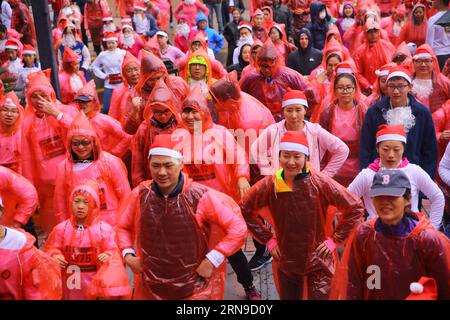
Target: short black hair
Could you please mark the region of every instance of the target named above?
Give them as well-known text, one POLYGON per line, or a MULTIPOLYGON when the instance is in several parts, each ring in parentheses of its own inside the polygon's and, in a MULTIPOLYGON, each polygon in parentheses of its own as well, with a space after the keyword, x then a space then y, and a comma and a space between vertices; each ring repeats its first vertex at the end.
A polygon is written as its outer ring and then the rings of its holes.
POLYGON ((4 24, 0 23, 0 32, 7 33, 7 28, 4 24))

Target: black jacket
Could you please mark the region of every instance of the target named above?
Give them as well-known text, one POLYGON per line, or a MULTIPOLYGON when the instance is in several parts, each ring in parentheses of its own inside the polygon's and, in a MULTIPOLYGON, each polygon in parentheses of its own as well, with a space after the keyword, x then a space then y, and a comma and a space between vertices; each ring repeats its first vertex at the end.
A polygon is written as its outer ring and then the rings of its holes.
MULTIPOLYGON (((226 40, 228 44, 227 62, 226 63, 227 66, 231 65, 232 63, 233 52, 236 47, 236 43, 240 36, 239 33, 238 27, 239 23, 237 23, 233 20, 225 25, 223 33, 223 35, 226 40)), ((245 19, 241 18, 240 20, 241 22, 245 19)))
POLYGON ((329 29, 329 24, 331 20, 331 15, 330 17, 327 10, 326 13, 326 18, 319 22, 319 14, 322 9, 326 9, 326 7, 321 1, 311 3, 310 7, 310 11, 311 21, 306 27, 311 31, 312 41, 312 46, 317 49, 322 50, 324 47, 325 42, 327 33, 329 29))
POLYGON ((287 37, 288 37, 293 34, 292 26, 293 26, 292 20, 293 18, 291 11, 287 6, 279 4, 277 5, 273 4, 275 5, 272 5, 273 15, 273 20, 278 23, 283 24, 285 24, 287 37))
MULTIPOLYGON (((230 14, 229 0, 222 0, 222 11, 223 23, 224 25, 230 22, 229 12, 230 14)), ((241 12, 241 15, 245 10, 245 8, 243 0, 235 0, 234 3, 235 3, 234 6, 240 8, 241 12)))
POLYGON ((323 56, 322 51, 314 48, 312 46, 311 34, 309 30, 303 27, 300 31, 298 38, 300 38, 300 35, 305 34, 309 37, 309 43, 307 49, 302 49, 297 39, 296 40, 296 44, 299 49, 289 54, 286 65, 290 68, 296 71, 305 76, 310 74, 316 67, 320 65, 323 56))

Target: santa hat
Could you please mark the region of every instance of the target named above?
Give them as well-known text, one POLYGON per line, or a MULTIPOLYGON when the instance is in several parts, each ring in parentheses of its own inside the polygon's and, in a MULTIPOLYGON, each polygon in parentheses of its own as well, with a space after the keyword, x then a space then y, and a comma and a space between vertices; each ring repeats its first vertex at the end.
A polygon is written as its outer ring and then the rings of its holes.
POLYGON ((154 141, 151 146, 148 156, 149 158, 153 155, 168 156, 177 159, 183 159, 182 155, 179 151, 175 150, 175 148, 179 142, 179 140, 173 140, 172 135, 168 134, 160 134, 155 137, 154 141))
POLYGON ((433 57, 433 56, 428 49, 424 46, 420 46, 415 52, 414 56, 413 57, 414 61, 415 59, 424 58, 428 58, 432 59, 433 57))
POLYGON ((168 33, 167 32, 163 30, 160 30, 156 32, 155 35, 158 36, 158 35, 160 36, 169 37, 168 33))
POLYGON ((8 49, 19 50, 20 46, 18 42, 20 42, 19 41, 13 38, 14 39, 8 39, 5 44, 5 49, 8 49))
POLYGON ((394 66, 396 67, 392 67, 388 74, 387 81, 395 77, 401 77, 408 81, 409 85, 412 82, 410 74, 408 70, 401 66, 394 66))
POLYGON ((144 11, 148 8, 147 7, 145 3, 141 1, 135 1, 134 8, 135 9, 141 10, 144 11))
POLYGON ((246 21, 242 21, 239 23, 238 30, 240 30, 244 28, 248 29, 251 33, 253 31, 252 28, 251 24, 246 21))
POLYGON ((279 147, 280 152, 281 151, 293 151, 302 153, 306 155, 309 155, 308 143, 306 135, 302 130, 297 130, 299 131, 287 131, 281 139, 279 147))
POLYGON ((129 15, 125 15, 121 17, 121 22, 122 24, 127 23, 131 23, 132 21, 131 17, 129 15))
POLYGON ((260 15, 262 15, 263 17, 264 14, 262 10, 258 8, 258 9, 254 11, 253 17, 260 15))
POLYGON ((105 37, 103 39, 104 42, 113 41, 118 41, 117 35, 113 32, 107 32, 105 35, 105 37))
POLYGON ((73 63, 74 62, 81 61, 81 59, 77 53, 75 51, 68 47, 64 47, 63 59, 63 62, 73 63))
POLYGON ((3 106, 17 108, 17 106, 15 102, 14 102, 12 98, 8 97, 5 97, 4 103, 2 104, 2 108, 3 106))
POLYGON ((342 62, 337 65, 335 70, 336 74, 349 74, 354 75, 354 70, 351 65, 347 62, 342 62))
POLYGON ((30 54, 31 55, 36 55, 36 52, 34 48, 30 45, 26 44, 25 46, 24 44, 22 55, 30 54))
POLYGON ((406 144, 407 142, 407 138, 403 125, 386 125, 384 124, 379 126, 379 129, 376 135, 376 144, 377 144, 383 141, 389 140, 400 141, 406 144))
POLYGON ((123 30, 129 28, 127 29, 134 30, 132 24, 127 22, 125 22, 122 24, 122 28, 121 29, 123 30))
POLYGON ((390 62, 389 64, 384 65, 379 69, 375 71, 375 74, 379 77, 387 76, 388 75, 390 71, 393 66, 390 62))
POLYGON ((284 34, 283 27, 279 24, 274 24, 270 27, 270 31, 272 28, 276 28, 280 33, 282 35, 284 34))
POLYGON ((102 21, 104 22, 113 21, 113 16, 109 13, 107 12, 103 14, 103 16, 102 21))
POLYGON ((380 24, 376 21, 372 19, 368 19, 365 24, 365 31, 367 32, 374 29, 380 30, 380 24))
POLYGON ((437 300, 438 296, 437 291, 437 286, 435 280, 432 278, 425 277, 421 277, 418 282, 414 282, 410 284, 410 290, 411 292, 409 296, 404 299, 406 300, 437 300))
POLYGON ((305 106, 306 108, 308 107, 308 103, 305 95, 302 91, 298 90, 288 90, 284 95, 282 101, 282 108, 289 106, 289 105, 298 104, 305 106))

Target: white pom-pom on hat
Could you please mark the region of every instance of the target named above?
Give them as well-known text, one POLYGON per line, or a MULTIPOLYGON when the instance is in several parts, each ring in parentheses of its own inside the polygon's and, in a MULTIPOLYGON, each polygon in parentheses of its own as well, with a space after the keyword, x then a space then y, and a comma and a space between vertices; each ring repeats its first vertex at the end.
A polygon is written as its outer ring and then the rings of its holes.
POLYGON ((423 293, 424 289, 424 286, 420 283, 416 282, 412 282, 410 285, 410 290, 412 293, 419 294, 423 293))

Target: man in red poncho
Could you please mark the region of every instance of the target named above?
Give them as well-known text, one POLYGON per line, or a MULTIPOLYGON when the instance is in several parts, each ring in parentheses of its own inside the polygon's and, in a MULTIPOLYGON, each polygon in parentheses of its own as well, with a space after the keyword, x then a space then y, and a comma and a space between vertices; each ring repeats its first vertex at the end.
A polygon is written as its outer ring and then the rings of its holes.
POLYGON ((11 21, 11 28, 16 30, 21 36, 20 41, 24 44, 28 44, 34 46, 32 47, 37 47, 36 38, 36 33, 33 19, 30 11, 26 5, 19 0, 10 0, 9 2, 13 10, 11 21))
POLYGON ((256 9, 252 18, 253 28, 253 35, 254 39, 257 39, 263 42, 268 38, 268 30, 265 28, 264 23, 264 14, 261 9, 256 9))
POLYGON ((335 269, 337 255, 335 251, 337 243, 344 243, 363 215, 363 209, 362 202, 358 198, 325 174, 310 169, 306 159, 309 154, 308 144, 305 132, 301 131, 287 131, 280 143, 280 169, 273 175, 267 176, 252 187, 244 197, 240 203, 243 215, 252 234, 269 249, 276 263, 274 275, 278 277, 280 300, 314 299, 327 299, 335 269), (275 235, 267 229, 258 217, 258 210, 268 206, 270 213, 269 220, 275 231, 275 235), (339 223, 333 231, 331 226, 333 217, 327 215, 327 208, 330 205, 336 206, 342 214, 339 223))
POLYGON ((117 228, 117 241, 127 264, 135 274, 134 299, 204 299, 223 299, 225 270, 224 258, 234 253, 242 246, 247 230, 239 209, 234 201, 224 194, 192 181, 186 174, 182 173, 183 157, 176 147, 179 141, 173 141, 171 135, 164 134, 156 136, 148 155, 152 181, 145 181, 139 184, 125 201, 121 209, 119 222, 117 228))
POLYGON ((269 39, 258 52, 257 57, 257 70, 250 71, 242 76, 240 82, 241 90, 251 95, 264 104, 272 113, 276 121, 282 120, 281 109, 281 101, 288 88, 304 91, 310 105, 316 105, 318 102, 318 97, 314 89, 308 81, 301 75, 295 71, 287 67, 280 65, 280 58, 272 42, 269 39))
POLYGON ((354 60, 358 70, 359 80, 362 91, 367 97, 371 93, 373 85, 377 79, 375 71, 384 65, 390 62, 395 51, 395 47, 387 40, 381 39, 380 34, 381 29, 379 23, 372 19, 368 19, 365 24, 365 35, 367 41, 360 46, 356 51, 354 55, 354 60))
POLYGON ((105 0, 86 0, 84 11, 85 17, 84 21, 85 29, 89 31, 90 35, 96 54, 99 55, 101 51, 102 40, 103 34, 103 22, 102 20, 104 15, 109 12, 108 6, 105 0))

